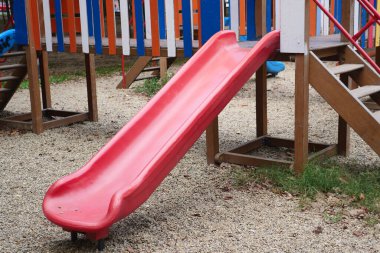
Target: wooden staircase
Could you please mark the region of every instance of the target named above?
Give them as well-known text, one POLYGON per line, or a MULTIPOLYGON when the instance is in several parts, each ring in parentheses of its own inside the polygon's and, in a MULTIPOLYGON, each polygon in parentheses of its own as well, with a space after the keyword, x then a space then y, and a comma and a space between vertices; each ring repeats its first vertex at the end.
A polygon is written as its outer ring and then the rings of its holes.
POLYGON ((16 51, 14 52, 6 53, 0 57, 1 59, 10 58, 10 62, 19 62, 17 63, 12 63, 4 64, 0 65, 0 84, 1 82, 0 91, 0 111, 3 111, 24 79, 27 73, 26 60, 26 56, 25 51, 16 51))
POLYGON ((119 89, 126 89, 130 87, 134 82, 149 79, 156 78, 160 78, 166 75, 167 69, 175 62, 175 58, 158 57, 144 56, 140 56, 134 64, 125 75, 125 79, 120 82, 117 87, 119 89))
POLYGON ((365 105, 364 101, 370 97, 376 104, 380 105, 380 75, 359 55, 349 46, 340 49, 340 64, 337 66, 329 67, 319 58, 315 52, 311 51, 309 59, 309 72, 310 70, 309 82, 351 128, 380 156, 380 111, 372 110, 365 105))

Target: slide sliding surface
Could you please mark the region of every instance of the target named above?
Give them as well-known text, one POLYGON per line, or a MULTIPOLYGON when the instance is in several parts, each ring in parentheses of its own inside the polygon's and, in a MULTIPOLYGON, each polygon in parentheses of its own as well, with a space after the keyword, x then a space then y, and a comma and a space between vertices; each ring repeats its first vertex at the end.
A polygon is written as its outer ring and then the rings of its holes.
POLYGON ((43 202, 44 215, 51 221, 69 231, 86 233, 91 239, 100 239, 107 236, 109 227, 117 221, 127 216, 147 200, 154 191, 196 141, 211 122, 222 110, 254 73, 272 54, 279 46, 280 34, 277 30, 267 35, 251 49, 241 48, 236 41, 236 35, 230 31, 222 31, 213 36, 180 70, 152 100, 103 147, 86 165, 74 173, 59 180, 50 187, 43 202))

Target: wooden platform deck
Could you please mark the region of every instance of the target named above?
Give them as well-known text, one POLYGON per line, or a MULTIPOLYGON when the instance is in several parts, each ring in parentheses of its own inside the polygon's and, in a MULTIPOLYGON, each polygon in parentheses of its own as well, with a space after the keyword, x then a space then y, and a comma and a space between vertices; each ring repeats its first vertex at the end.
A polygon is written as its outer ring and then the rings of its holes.
MULTIPOLYGON (((333 35, 313 37, 310 38, 310 49, 314 51, 315 50, 326 50, 343 46, 348 44, 340 41, 340 34, 335 34, 333 35)), ((184 46, 183 40, 177 40, 176 43, 177 52, 177 56, 179 57, 183 56, 184 46)), ((131 55, 137 55, 137 43, 136 39, 130 39, 131 55)), ((160 40, 161 53, 162 57, 167 55, 167 40, 160 40)), ((251 48, 259 41, 242 41, 238 44, 244 48, 251 48)), ((151 55, 151 50, 152 44, 151 40, 144 39, 144 42, 146 55, 151 55)), ((122 55, 122 39, 117 37, 116 41, 117 53, 115 54, 122 55)), ((107 38, 102 38, 103 54, 108 54, 108 49, 109 43, 107 38)), ((77 53, 82 52, 82 40, 80 36, 76 36, 77 53)), ((70 41, 69 37, 65 37, 64 40, 65 47, 65 51, 69 52, 70 41)), ((199 47, 199 40, 193 40, 193 51, 196 52, 199 47)), ((91 51, 94 51, 95 43, 94 38, 90 38, 89 42, 91 51)), ((53 43, 54 51, 58 50, 57 49, 57 38, 53 37, 53 43)), ((42 38, 42 44, 45 44, 45 40, 42 38)))

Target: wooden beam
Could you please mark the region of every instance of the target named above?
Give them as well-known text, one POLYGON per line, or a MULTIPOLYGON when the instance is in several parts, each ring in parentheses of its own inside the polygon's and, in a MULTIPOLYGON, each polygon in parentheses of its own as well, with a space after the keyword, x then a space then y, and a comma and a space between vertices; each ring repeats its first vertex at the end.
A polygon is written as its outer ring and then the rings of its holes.
POLYGON ((96 81, 95 62, 95 58, 94 54, 89 53, 91 54, 85 54, 86 77, 87 85, 88 108, 89 112, 89 120, 92 121, 98 121, 98 111, 97 104, 96 85, 96 81))
POLYGON ((216 160, 215 161, 215 157, 219 152, 219 136, 218 121, 218 117, 216 117, 208 127, 206 130, 206 135, 207 163, 210 164, 215 164, 216 160))
POLYGON ((267 105, 267 75, 266 64, 264 63, 259 69, 256 73, 256 119, 257 133, 257 137, 267 135, 268 131, 267 105))
POLYGON ((26 10, 27 28, 28 34, 29 44, 26 48, 26 55, 28 70, 29 86, 30 98, 31 102, 32 120, 32 128, 34 133, 39 134, 43 132, 43 128, 42 124, 43 122, 42 115, 41 100, 39 82, 38 72, 37 55, 35 46, 34 41, 33 29, 32 25, 31 10, 30 1, 25 1, 26 10))
POLYGON ((43 109, 52 108, 51 93, 49 77, 48 56, 48 55, 47 51, 43 50, 43 51, 38 52, 39 63, 40 77, 41 81, 42 101, 43 105, 43 109))
POLYGON ((243 165, 247 166, 262 167, 267 167, 274 166, 285 167, 289 168, 292 164, 292 163, 293 162, 284 160, 267 158, 258 156, 248 155, 228 152, 225 152, 217 154, 216 159, 218 163, 226 162, 229 163, 243 165))
MULTIPOLYGON (((349 32, 352 36, 354 32, 354 4, 355 0, 343 0, 342 3, 342 20, 341 22, 342 26, 347 30, 345 31, 349 32)), ((341 35, 341 41, 344 42, 348 42, 348 39, 343 35, 341 35)))
MULTIPOLYGON (((344 156, 348 156, 350 151, 350 129, 348 125, 345 120, 341 117, 339 115, 338 124, 338 138, 337 153, 340 155, 344 156)), ((340 80, 348 87, 350 87, 349 82, 349 75, 347 74, 343 74, 340 76, 340 80)))
POLYGON ((159 61, 160 69, 160 78, 162 78, 166 77, 167 73, 168 65, 168 58, 166 57, 160 57, 160 63, 159 61))

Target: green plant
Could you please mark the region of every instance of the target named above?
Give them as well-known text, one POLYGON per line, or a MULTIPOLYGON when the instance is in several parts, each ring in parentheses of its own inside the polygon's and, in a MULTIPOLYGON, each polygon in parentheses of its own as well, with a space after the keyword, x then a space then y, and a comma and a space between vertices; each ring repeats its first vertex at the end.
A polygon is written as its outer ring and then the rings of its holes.
POLYGON ((156 78, 148 79, 144 81, 143 85, 138 86, 133 89, 138 93, 144 94, 145 95, 149 97, 153 97, 171 78, 174 75, 170 74, 167 74, 167 75, 161 78, 162 79, 156 78))
POLYGON ((241 187, 254 183, 270 183, 273 187, 278 189, 283 192, 288 192, 294 195, 299 196, 303 199, 314 199, 317 193, 334 193, 350 197, 349 205, 367 207, 371 212, 380 213, 380 170, 377 168, 368 168, 360 165, 356 165, 354 170, 351 164, 349 169, 345 165, 330 161, 323 163, 312 163, 307 166, 303 174, 299 176, 295 176, 292 171, 281 168, 266 168, 248 169, 242 167, 233 171, 231 178, 234 186, 241 187))

